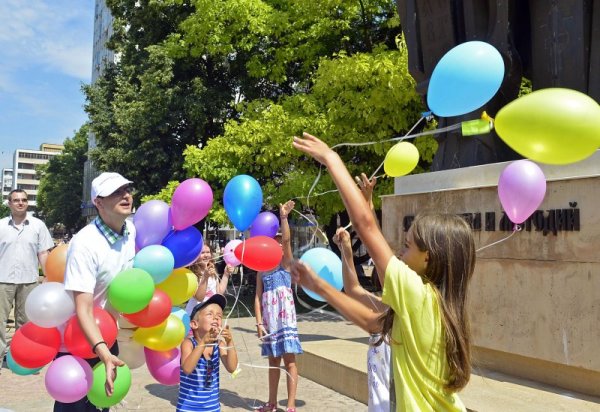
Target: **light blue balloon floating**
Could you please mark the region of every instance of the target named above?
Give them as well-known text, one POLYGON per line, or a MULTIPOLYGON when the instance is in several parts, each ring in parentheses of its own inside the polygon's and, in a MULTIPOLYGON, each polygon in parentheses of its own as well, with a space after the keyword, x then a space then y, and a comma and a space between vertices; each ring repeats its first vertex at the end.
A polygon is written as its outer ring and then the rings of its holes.
POLYGON ((454 47, 443 56, 435 67, 430 79, 427 96, 427 101, 429 109, 438 116, 443 117, 459 116, 473 111, 481 107, 489 101, 498 91, 503 80, 505 69, 502 57, 494 47, 487 43, 479 41, 470 41, 454 47))
POLYGON ((139 268, 149 273, 152 277, 155 284, 161 283, 170 275, 174 268, 175 260, 172 252, 164 246, 160 245, 151 245, 143 248, 135 255, 133 268, 139 268))
POLYGON ((249 228, 252 223, 259 213, 262 207, 263 197, 262 190, 259 184, 253 177, 246 175, 237 175, 228 182, 224 191, 223 198, 224 207, 227 215, 237 230, 243 231, 249 228))
POLYGON ((24 376, 34 374, 40 371, 44 367, 36 368, 26 368, 16 363, 13 358, 10 349, 9 350, 6 357, 7 367, 14 373, 18 375, 24 376))
MULTIPOLYGON (((335 253, 328 249, 324 248, 314 248, 305 252, 300 259, 302 261, 313 269, 317 275, 338 290, 341 290, 343 286, 342 263, 340 259, 335 253)), ((326 302, 321 296, 303 287, 303 290, 313 299, 323 302, 326 302)))
POLYGON ((190 316, 184 309, 177 307, 173 307, 171 311, 171 313, 179 318, 182 322, 185 328, 185 332, 184 336, 187 337, 191 327, 190 324, 190 316))

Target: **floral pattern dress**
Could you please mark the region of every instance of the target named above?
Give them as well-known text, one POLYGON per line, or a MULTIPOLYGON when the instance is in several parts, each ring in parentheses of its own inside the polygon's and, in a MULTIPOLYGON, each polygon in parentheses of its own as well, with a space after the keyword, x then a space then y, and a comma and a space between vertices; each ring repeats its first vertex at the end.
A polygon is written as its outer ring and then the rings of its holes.
POLYGON ((263 325, 268 334, 263 340, 261 351, 262 356, 272 356, 276 357, 286 354, 302 354, 302 350, 298 335, 295 306, 291 286, 291 276, 289 272, 280 267, 273 271, 263 273, 262 278, 263 286, 262 303, 263 325))

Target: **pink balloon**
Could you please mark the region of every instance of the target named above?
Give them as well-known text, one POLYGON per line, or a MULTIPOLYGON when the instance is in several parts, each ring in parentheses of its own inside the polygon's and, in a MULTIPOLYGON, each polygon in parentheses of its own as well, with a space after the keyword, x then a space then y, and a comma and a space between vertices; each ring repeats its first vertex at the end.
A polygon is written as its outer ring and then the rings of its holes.
POLYGON ((155 351, 145 347, 144 352, 148 369, 153 377, 160 383, 166 385, 175 385, 179 384, 180 378, 180 352, 178 348, 174 348, 168 351, 155 351))
POLYGON ((502 205, 507 215, 512 222, 516 224, 522 223, 534 213, 542 202, 544 198, 546 190, 546 179, 541 169, 534 163, 528 160, 520 160, 511 163, 504 169, 500 176, 498 186, 498 194, 502 205))
POLYGON ((180 230, 184 229, 198 222, 206 217, 212 206, 213 200, 213 193, 208 183, 201 179, 197 178, 192 178, 186 180, 179 185, 175 191, 172 198, 171 211, 172 222, 175 229, 180 230))
POLYGON ((48 392, 55 400, 65 403, 72 403, 84 398, 92 385, 93 375, 92 369, 88 363, 81 358, 69 355, 65 355, 54 360, 50 365, 45 376, 45 385, 48 392))
POLYGON ((240 260, 237 259, 234 252, 237 246, 243 242, 238 239, 234 239, 227 243, 224 249, 224 254, 223 258, 226 263, 232 266, 237 266, 241 264, 240 260))

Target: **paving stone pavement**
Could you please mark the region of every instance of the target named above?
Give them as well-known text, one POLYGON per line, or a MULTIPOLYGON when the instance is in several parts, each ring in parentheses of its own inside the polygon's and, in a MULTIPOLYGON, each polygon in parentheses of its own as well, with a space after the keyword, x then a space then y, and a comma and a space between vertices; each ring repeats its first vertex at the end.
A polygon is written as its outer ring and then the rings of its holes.
MULTIPOLYGON (((254 368, 248 365, 267 367, 267 359, 261 357, 254 325, 254 318, 231 318, 229 322, 238 351, 242 372, 234 379, 221 367, 221 403, 223 411, 244 410, 253 410, 266 400, 268 395, 267 376, 269 370, 262 368, 254 368)), ((8 411, 23 412, 52 410, 53 401, 46 391, 44 385, 45 367, 38 375, 28 376, 19 376, 11 372, 4 364, 0 372, 0 412, 8 411)), ((163 386, 154 380, 145 366, 132 370, 132 386, 123 403, 111 409, 117 411, 174 411, 178 393, 178 386, 163 386)), ((367 406, 304 378, 300 377, 298 382, 297 407, 299 411, 367 411, 367 406)), ((322 335, 334 335, 344 333, 351 335, 356 334, 358 329, 333 317, 329 319, 324 315, 299 316, 299 329, 302 341, 303 336, 309 338, 322 335)), ((285 373, 282 372, 278 394, 279 411, 285 411, 286 401, 285 373)))

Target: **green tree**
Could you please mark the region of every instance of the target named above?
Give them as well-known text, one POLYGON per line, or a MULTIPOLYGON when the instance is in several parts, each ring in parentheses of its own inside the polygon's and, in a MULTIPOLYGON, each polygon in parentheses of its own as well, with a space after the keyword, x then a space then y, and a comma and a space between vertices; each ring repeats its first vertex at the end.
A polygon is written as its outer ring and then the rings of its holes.
MULTIPOLYGON (((379 142, 404 134, 419 118, 419 112, 422 108, 406 63, 407 53, 403 47, 398 50, 390 50, 381 45, 371 53, 360 53, 350 56, 343 53, 333 59, 323 60, 312 80, 313 86, 310 92, 281 98, 278 103, 267 100, 256 100, 244 104, 241 120, 229 120, 223 134, 209 141, 205 147, 187 146, 184 165, 188 176, 198 176, 208 181, 219 199, 228 180, 239 174, 250 174, 261 183, 266 204, 272 207, 290 198, 296 198, 316 212, 322 222, 328 223, 334 214, 343 210, 341 200, 334 194, 319 196, 314 195, 332 190, 334 186, 326 173, 322 173, 309 200, 305 198, 319 173, 319 165, 291 148, 291 137, 306 131, 319 136, 331 145, 379 142)), ((373 173, 380 165, 393 142, 359 146, 342 146, 337 149, 353 174, 373 173)), ((435 140, 423 137, 416 142, 422 157, 421 168, 429 166, 436 148, 435 140)), ((376 188, 379 193, 390 193, 392 186, 392 179, 382 179, 376 188)), ((222 209, 217 207, 211 213, 211 220, 226 222, 222 209)), ((168 201, 176 185, 173 181, 158 197, 168 201)))
POLYGON ((193 0, 107 0, 115 20, 115 33, 109 45, 120 55, 120 61, 93 85, 85 87, 87 102, 86 109, 99 147, 90 154, 99 169, 120 171, 135 181, 142 195, 157 192, 173 179, 180 180, 184 177, 182 153, 187 146, 205 145, 210 139, 224 134, 227 121, 240 118, 247 105, 235 105, 240 99, 249 102, 263 98, 276 102, 282 97, 309 90, 311 77, 322 59, 341 52, 351 55, 358 52, 370 52, 376 44, 392 45, 399 29, 394 2, 381 0, 289 2, 277 0, 193 0))
POLYGON ((9 207, 5 204, 0 204, 0 218, 2 218, 6 217, 10 215, 10 211, 9 207))
POLYGON ((88 132, 88 125, 83 125, 75 134, 73 138, 67 138, 64 143, 64 151, 51 159, 48 163, 37 170, 40 176, 40 184, 37 197, 37 213, 44 218, 46 224, 51 227, 57 224, 63 224, 67 233, 73 233, 82 227, 86 222, 81 213, 81 200, 83 193, 83 172, 84 164, 87 158, 88 132))

